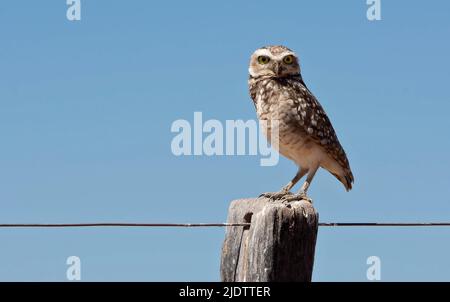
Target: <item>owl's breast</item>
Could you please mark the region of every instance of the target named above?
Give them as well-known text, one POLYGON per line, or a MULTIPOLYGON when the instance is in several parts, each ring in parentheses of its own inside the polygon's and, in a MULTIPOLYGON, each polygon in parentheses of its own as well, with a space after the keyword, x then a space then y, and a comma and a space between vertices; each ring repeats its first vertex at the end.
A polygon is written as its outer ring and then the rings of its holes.
POLYGON ((254 98, 258 118, 262 122, 262 130, 269 141, 271 141, 273 136, 276 134, 278 143, 273 146, 283 155, 293 160, 297 158, 299 153, 304 153, 313 147, 313 143, 310 138, 300 125, 300 116, 298 110, 298 105, 293 99, 292 91, 287 87, 274 81, 270 81, 263 82, 257 90, 254 98))
POLYGON ((294 115, 289 113, 292 109, 289 101, 284 101, 277 104, 273 104, 269 105, 265 104, 260 105, 260 109, 258 111, 258 117, 261 122, 262 130, 269 141, 271 141, 273 136, 277 140, 278 144, 272 144, 281 154, 291 159, 297 157, 299 151, 310 148, 312 142, 306 132, 299 126, 299 122, 296 120, 294 115))

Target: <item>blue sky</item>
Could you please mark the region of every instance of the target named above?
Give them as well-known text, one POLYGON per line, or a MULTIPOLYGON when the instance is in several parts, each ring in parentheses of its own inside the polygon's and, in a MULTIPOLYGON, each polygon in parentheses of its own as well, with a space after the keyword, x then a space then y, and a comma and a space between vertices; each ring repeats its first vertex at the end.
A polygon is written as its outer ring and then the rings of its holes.
MULTIPOLYGON (((247 88, 247 67, 249 56, 256 48, 268 44, 283 44, 295 50, 300 56, 304 80, 325 108, 349 157, 356 181, 350 194, 333 177, 323 170, 318 173, 309 191, 322 222, 407 221, 450 221, 450 141, 449 137, 450 83, 450 3, 446 1, 382 1, 382 21, 370 22, 366 19, 366 0, 338 1, 118 1, 82 0, 82 21, 71 22, 66 19, 67 6, 64 0, 52 1, 7 1, 0 6, 0 191, 0 223, 42 223, 108 221, 163 222, 224 222, 230 200, 256 196, 262 192, 279 190, 296 172, 294 164, 283 158, 275 167, 260 167, 258 156, 219 156, 175 157, 171 151, 171 123, 178 119, 193 120, 194 111, 202 111, 204 119, 256 119, 247 88)), ((81 258, 83 281, 219 281, 220 250, 225 229, 0 229, 0 280, 28 281, 41 280, 66 281, 66 258, 74 254, 81 258)), ((375 255, 381 259, 381 278, 385 281, 450 281, 450 228, 320 228, 318 238, 314 276, 315 281, 366 281, 367 257, 375 255)))

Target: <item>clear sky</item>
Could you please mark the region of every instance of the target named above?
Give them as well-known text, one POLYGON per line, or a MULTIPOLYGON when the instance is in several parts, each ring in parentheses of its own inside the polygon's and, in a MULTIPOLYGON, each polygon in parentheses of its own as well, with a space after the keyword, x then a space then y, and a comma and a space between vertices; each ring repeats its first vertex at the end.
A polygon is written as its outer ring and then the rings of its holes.
MULTIPOLYGON (((52 1, 2 1, 0 12, 0 223, 41 223, 111 221, 148 222, 225 222, 229 201, 279 189, 295 174, 296 166, 284 158, 275 167, 260 167, 260 156, 174 156, 171 151, 171 125, 177 118, 192 121, 195 111, 201 111, 204 119, 256 119, 247 86, 249 56, 256 48, 268 44, 285 44, 300 56, 304 80, 325 108, 347 153, 356 179, 353 190, 347 193, 335 178, 323 170, 318 173, 309 192, 323 222, 450 221, 450 121, 448 114, 450 107, 450 3, 446 1, 382 1, 381 21, 368 22, 366 0, 336 1, 118 1, 82 0, 81 21, 71 22, 66 19, 66 0, 52 1)), ((0 281, 66 280, 66 258, 75 255, 81 259, 82 281, 218 281, 221 246, 225 229, 115 229, 0 229, 0 281)), ((314 275, 316 281, 366 281, 367 257, 378 256, 381 261, 381 279, 385 281, 450 281, 450 228, 320 228, 318 237, 314 275)))

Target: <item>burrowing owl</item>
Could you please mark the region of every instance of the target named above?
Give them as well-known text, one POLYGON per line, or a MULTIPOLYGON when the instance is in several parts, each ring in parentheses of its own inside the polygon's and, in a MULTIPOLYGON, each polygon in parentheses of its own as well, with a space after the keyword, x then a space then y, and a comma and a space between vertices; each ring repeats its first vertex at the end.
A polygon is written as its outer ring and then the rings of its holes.
POLYGON ((345 187, 347 191, 351 189, 354 179, 345 153, 338 139, 331 123, 321 105, 305 85, 300 72, 299 60, 295 53, 287 47, 281 46, 266 46, 255 51, 251 57, 249 69, 249 84, 250 94, 257 111, 258 119, 266 121, 269 126, 273 120, 277 120, 279 127, 279 153, 295 162, 299 168, 294 178, 277 193, 265 193, 261 195, 274 199, 281 199, 289 201, 303 199, 310 200, 306 194, 312 180, 319 167, 326 169, 338 179, 345 187), (298 194, 289 193, 291 189, 305 174, 307 177, 298 194))

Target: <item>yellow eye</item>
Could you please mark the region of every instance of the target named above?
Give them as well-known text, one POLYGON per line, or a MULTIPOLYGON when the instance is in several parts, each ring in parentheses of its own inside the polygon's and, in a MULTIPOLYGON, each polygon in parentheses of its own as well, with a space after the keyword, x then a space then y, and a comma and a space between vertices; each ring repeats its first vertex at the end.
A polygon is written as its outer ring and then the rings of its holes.
POLYGON ((289 64, 288 65, 293 63, 294 59, 292 55, 288 55, 283 58, 283 61, 285 64, 289 64))
POLYGON ((263 64, 267 64, 270 60, 271 59, 267 56, 260 56, 257 58, 258 62, 258 63, 263 64))

